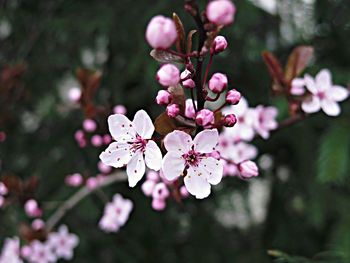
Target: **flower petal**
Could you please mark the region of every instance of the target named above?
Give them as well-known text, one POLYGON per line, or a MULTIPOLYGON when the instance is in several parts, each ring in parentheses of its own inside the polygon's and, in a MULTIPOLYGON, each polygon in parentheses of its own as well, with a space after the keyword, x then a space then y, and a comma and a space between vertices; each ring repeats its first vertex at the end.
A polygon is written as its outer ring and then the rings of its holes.
POLYGON ((318 87, 316 85, 315 81, 310 75, 306 74, 304 77, 306 87, 311 93, 316 95, 318 92, 318 87))
POLYGON ((206 158, 202 159, 198 166, 198 171, 199 171, 205 175, 208 182, 213 185, 217 185, 221 181, 223 174, 223 163, 211 157, 206 158))
POLYGON ((203 153, 209 153, 213 151, 218 142, 219 136, 217 129, 213 129, 209 130, 205 130, 197 134, 193 141, 194 147, 196 151, 203 153))
POLYGON ((163 175, 167 180, 171 181, 177 178, 182 175, 185 168, 185 160, 177 153, 173 152, 169 152, 163 157, 162 168, 163 175))
POLYGON ((159 171, 161 167, 162 163, 162 155, 161 151, 158 146, 154 141, 150 140, 147 144, 146 146, 145 153, 145 160, 147 167, 156 171, 159 171))
POLYGON ((131 187, 133 187, 138 183, 136 182, 140 181, 143 176, 145 172, 145 163, 143 158, 143 154, 141 151, 137 151, 133 156, 127 166, 127 171, 129 186, 131 187))
POLYGON ((108 118, 108 122, 109 130, 114 140, 121 142, 125 142, 132 141, 135 137, 135 131, 133 127, 132 122, 125 116, 121 114, 113 114, 115 115, 110 115, 108 118))
POLYGON ((193 195, 198 199, 202 199, 208 197, 210 193, 211 189, 210 185, 207 181, 204 175, 200 173, 201 172, 192 168, 194 167, 189 167, 188 171, 187 169, 187 174, 184 179, 184 183, 189 193, 193 195))
POLYGON ((332 88, 326 91, 326 94, 327 98, 328 98, 335 101, 342 101, 348 98, 349 94, 349 91, 345 88, 341 86, 333 86, 332 88))
POLYGON ((125 166, 130 160, 132 156, 132 154, 130 151, 130 145, 125 143, 113 142, 108 146, 106 150, 101 153, 99 157, 102 162, 107 165, 112 167, 119 168, 125 166))
POLYGON ((301 107, 304 112, 309 113, 314 113, 320 110, 321 106, 321 104, 319 98, 315 96, 311 96, 311 97, 302 102, 302 103, 301 107))
POLYGON ((322 109, 327 115, 332 116, 338 116, 340 113, 341 112, 340 107, 337 102, 334 101, 329 99, 325 99, 321 101, 321 105, 322 109))
POLYGON ((317 74, 315 80, 317 87, 319 91, 324 91, 330 88, 331 88, 332 84, 331 74, 329 70, 327 69, 323 69, 317 74))
POLYGON ((133 125, 135 129, 135 130, 142 138, 146 139, 150 139, 152 136, 154 132, 154 128, 155 129, 152 121, 148 114, 143 110, 139 110, 135 115, 133 121, 133 125))
POLYGON ((171 152, 186 153, 191 149, 192 143, 192 139, 190 135, 182 131, 175 130, 167 135, 164 140, 164 145, 167 151, 171 152))

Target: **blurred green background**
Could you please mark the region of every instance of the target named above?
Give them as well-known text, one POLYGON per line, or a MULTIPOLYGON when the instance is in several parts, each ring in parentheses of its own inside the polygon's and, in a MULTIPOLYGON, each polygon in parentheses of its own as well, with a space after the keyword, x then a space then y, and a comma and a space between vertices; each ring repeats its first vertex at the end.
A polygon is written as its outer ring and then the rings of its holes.
MULTIPOLYGON (((350 139, 350 106, 348 100, 342 104, 342 115, 335 119, 320 113, 299 124, 275 134, 268 142, 259 139, 254 142, 263 156, 260 161, 263 165, 273 160, 272 167, 264 170, 258 179, 246 183, 234 178, 225 178, 208 199, 201 201, 190 198, 184 202, 184 209, 170 201, 164 212, 154 212, 150 205, 151 200, 144 197, 139 187, 130 190, 125 183, 112 186, 105 189, 109 197, 118 192, 133 200, 135 208, 127 224, 116 234, 105 234, 96 227, 103 210, 103 203, 95 196, 89 197, 65 217, 64 221, 72 231, 78 234, 81 241, 72 262, 250 262, 272 262, 277 259, 268 255, 267 250, 274 249, 309 259, 283 255, 277 262, 350 262, 350 187, 349 183, 350 139)), ((11 94, 11 100, 0 96, 0 129, 7 134, 6 142, 0 143, 1 175, 12 173, 24 178, 34 175, 40 176, 41 182, 36 195, 43 204, 51 204, 66 198, 75 192, 63 185, 64 176, 76 172, 97 173, 98 155, 102 148, 80 149, 74 139, 74 132, 80 128, 84 117, 82 111, 68 107, 66 95, 68 89, 77 85, 74 74, 78 66, 103 70, 102 84, 95 97, 96 104, 107 106, 124 103, 131 115, 142 107, 154 117, 162 111, 153 101, 159 86, 154 79, 158 65, 149 55, 150 49, 144 39, 145 28, 152 15, 161 14, 170 16, 174 10, 184 21, 186 30, 194 29, 194 23, 182 8, 183 1, 165 0, 142 1, 138 0, 48 0, 44 1, 24 0, 0 0, 0 68, 24 62, 27 68, 20 82, 21 97, 11 94)), ((269 92, 271 81, 261 56, 263 50, 273 51, 284 63, 291 50, 298 44, 309 44, 315 47, 315 59, 307 71, 313 75, 323 68, 330 68, 335 83, 345 86, 350 82, 350 2, 346 0, 236 0, 237 14, 235 24, 222 30, 229 42, 229 48, 215 60, 213 70, 227 73, 232 84, 246 96, 253 107, 259 103, 279 106, 281 120, 287 116, 287 106, 283 100, 270 99, 269 92)), ((0 240, 18 234, 18 223, 26 220, 18 204, 0 212, 0 240)), ((204 8, 206 1, 202 0, 199 4, 204 8)))

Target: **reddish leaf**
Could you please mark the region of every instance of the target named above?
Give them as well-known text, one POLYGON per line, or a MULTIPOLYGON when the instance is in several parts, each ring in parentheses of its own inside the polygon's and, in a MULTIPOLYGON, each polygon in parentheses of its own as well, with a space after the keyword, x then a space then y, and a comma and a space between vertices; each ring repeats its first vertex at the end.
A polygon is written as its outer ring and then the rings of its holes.
POLYGON ((274 83, 273 86, 273 90, 276 92, 283 92, 285 89, 286 85, 282 67, 280 63, 275 56, 271 53, 267 51, 266 51, 262 53, 262 56, 270 74, 272 78, 274 83))
POLYGON ((35 240, 45 241, 47 237, 48 232, 44 229, 37 230, 33 230, 31 227, 24 223, 21 223, 19 227, 19 231, 20 237, 28 242, 35 240))
POLYGON ((172 103, 178 104, 180 108, 180 114, 183 114, 185 110, 185 102, 186 98, 183 87, 179 84, 175 86, 171 86, 168 88, 168 92, 172 95, 172 103))
POLYGON ((151 56, 157 61, 163 63, 174 63, 172 62, 178 63, 182 63, 183 61, 183 59, 179 56, 178 56, 166 51, 166 50, 153 49, 150 53, 151 56))
POLYGON ((173 131, 177 128, 177 126, 175 120, 169 117, 166 113, 163 113, 157 117, 154 123, 155 129, 159 134, 164 136, 173 131))
POLYGON ((185 53, 185 32, 182 21, 181 20, 176 13, 173 13, 173 20, 176 26, 177 34, 178 36, 176 42, 176 47, 179 53, 185 53))
POLYGON ((288 59, 288 61, 285 70, 285 79, 289 82, 290 82, 302 72, 306 67, 312 58, 314 53, 314 51, 313 47, 309 46, 298 46, 293 50, 288 59))
POLYGON ((192 51, 192 47, 193 39, 192 41, 193 35, 198 31, 196 30, 192 30, 188 33, 187 38, 186 49, 186 53, 190 53, 192 51))

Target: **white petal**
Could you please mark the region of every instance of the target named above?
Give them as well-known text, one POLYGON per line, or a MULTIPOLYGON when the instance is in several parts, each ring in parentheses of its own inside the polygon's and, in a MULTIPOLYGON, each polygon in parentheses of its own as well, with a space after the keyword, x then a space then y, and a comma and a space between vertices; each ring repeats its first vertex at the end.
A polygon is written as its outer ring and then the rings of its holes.
POLYGON ((108 146, 106 150, 101 153, 99 157, 102 162, 107 165, 112 167, 119 168, 125 166, 130 160, 132 156, 132 154, 130 150, 130 145, 125 143, 113 142, 108 146))
POLYGON ((182 131, 175 130, 167 135, 166 136, 164 140, 164 145, 168 152, 169 151, 181 153, 186 153, 191 149, 192 143, 192 139, 190 135, 182 131))
POLYGON ((321 105, 322 109, 327 115, 332 116, 338 116, 340 113, 341 112, 340 107, 337 102, 334 101, 329 99, 325 99, 321 101, 321 105))
POLYGON ((304 78, 306 87, 311 93, 316 95, 318 92, 318 87, 316 87, 316 85, 315 81, 310 75, 306 74, 304 78))
POLYGON ((139 110, 135 115, 134 117, 133 124, 134 127, 136 132, 143 138, 146 139, 150 139, 152 136, 154 132, 154 128, 155 129, 151 119, 147 113, 143 110, 139 110))
POLYGON ((145 172, 145 163, 143 157, 143 153, 139 151, 135 153, 130 161, 127 166, 127 172, 129 185, 130 187, 134 187, 137 183, 139 181, 140 181, 143 176, 145 172))
POLYGON ((185 162, 183 158, 177 153, 173 152, 169 152, 163 157, 162 168, 163 175, 167 180, 171 181, 177 178, 182 175, 185 168, 185 162))
POLYGON ((191 166, 187 171, 188 174, 185 176, 184 181, 186 188, 190 194, 194 195, 197 199, 201 199, 205 198, 209 196, 211 190, 211 186, 210 185, 207 181, 204 175, 202 174, 197 170, 194 170, 191 166))
POLYGON ((113 138, 117 141, 121 142, 125 142, 132 141, 135 137, 135 131, 132 125, 132 122, 125 116, 121 114, 113 114, 115 115, 110 115, 108 118, 108 122, 109 130, 113 138))
POLYGON ((332 88, 326 91, 326 94, 327 98, 328 98, 335 101, 342 101, 348 98, 349 94, 349 92, 346 88, 339 86, 333 86, 332 88))
POLYGON ((147 167, 156 171, 159 171, 161 167, 162 163, 162 155, 161 151, 158 146, 154 141, 150 140, 147 144, 146 146, 145 153, 145 160, 147 167))
POLYGON ((290 91, 292 95, 297 95, 295 96, 302 95, 305 93, 305 87, 304 89, 305 84, 305 80, 302 78, 296 78, 292 80, 291 87, 291 91, 290 91))
POLYGON ((197 134, 193 142, 195 150, 202 153, 208 153, 213 152, 214 149, 218 142, 219 136, 217 129, 213 129, 209 130, 205 130, 197 134))
POLYGON ((243 97, 242 97, 237 105, 233 105, 232 108, 232 112, 230 112, 234 114, 238 117, 239 117, 245 114, 245 113, 248 109, 248 104, 247 100, 243 97))
POLYGON ((222 162, 211 157, 203 159, 202 159, 198 166, 198 170, 206 176, 208 182, 213 185, 217 185, 221 181, 223 174, 223 166, 222 162))
POLYGON ((323 91, 327 90, 327 89, 331 88, 332 85, 331 74, 328 69, 322 69, 317 75, 315 79, 318 90, 323 91))
POLYGON ((320 110, 321 106, 321 104, 319 98, 315 96, 311 96, 311 97, 302 102, 302 103, 301 107, 304 112, 309 113, 314 113, 320 110))
POLYGON ((239 122, 237 126, 239 137, 242 139, 246 141, 250 141, 254 138, 255 134, 253 127, 244 123, 239 124, 239 122))

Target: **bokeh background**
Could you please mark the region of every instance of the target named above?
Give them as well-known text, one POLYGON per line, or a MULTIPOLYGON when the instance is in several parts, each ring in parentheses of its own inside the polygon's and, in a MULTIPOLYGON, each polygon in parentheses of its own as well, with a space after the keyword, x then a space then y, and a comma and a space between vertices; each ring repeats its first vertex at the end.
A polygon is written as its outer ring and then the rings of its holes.
MULTIPOLYGON (((96 227, 103 210, 103 204, 94 194, 85 200, 65 217, 64 221, 81 239, 73 262, 262 262, 272 262, 277 259, 268 255, 267 250, 275 249, 290 254, 281 257, 277 262, 350 262, 350 187, 349 183, 350 139, 350 104, 347 100, 342 105, 343 112, 339 118, 332 118, 320 113, 295 126, 277 133, 267 142, 259 139, 255 141, 261 156, 258 160, 264 169, 260 177, 249 182, 243 182, 235 178, 226 178, 214 191, 210 198, 200 201, 189 198, 182 207, 171 201, 164 212, 153 211, 149 199, 142 194, 140 188, 129 189, 124 182, 104 189, 109 197, 118 192, 133 200, 135 208, 127 224, 116 234, 105 234, 96 227)), ((0 93, 0 129, 8 134, 6 141, 0 144, 1 176, 14 174, 24 179, 36 174, 41 181, 35 195, 45 205, 52 207, 75 192, 62 184, 66 175, 75 172, 97 173, 98 154, 103 149, 92 147, 80 149, 74 139, 75 130, 80 129, 84 115, 82 111, 71 106, 67 99, 68 89, 79 85, 75 77, 77 67, 103 70, 102 83, 94 99, 96 104, 109 107, 123 103, 131 114, 143 107, 155 118, 162 110, 152 102, 159 87, 154 78, 158 65, 149 55, 150 49, 144 39, 145 27, 152 16, 162 13, 168 16, 175 10, 183 20, 188 31, 194 27, 192 20, 182 9, 183 1, 157 0, 74 0, 0 0, 0 65, 1 69, 18 64, 25 65, 25 70, 19 79, 14 93, 0 93)), ((262 103, 276 105, 280 111, 280 119, 287 117, 287 106, 283 100, 270 99, 271 80, 261 57, 261 51, 268 50, 274 52, 284 64, 291 49, 300 44, 312 45, 315 49, 315 58, 306 71, 313 75, 323 68, 330 68, 335 83, 345 86, 350 82, 350 2, 346 0, 236 0, 237 14, 235 24, 222 30, 229 42, 229 48, 215 60, 213 69, 227 73, 231 81, 248 99, 252 106, 262 103)), ((0 244, 5 237, 18 234, 18 223, 27 220, 19 206, 15 205, 0 212, 0 244)), ((200 0, 200 5, 204 8, 206 1, 200 0)))

